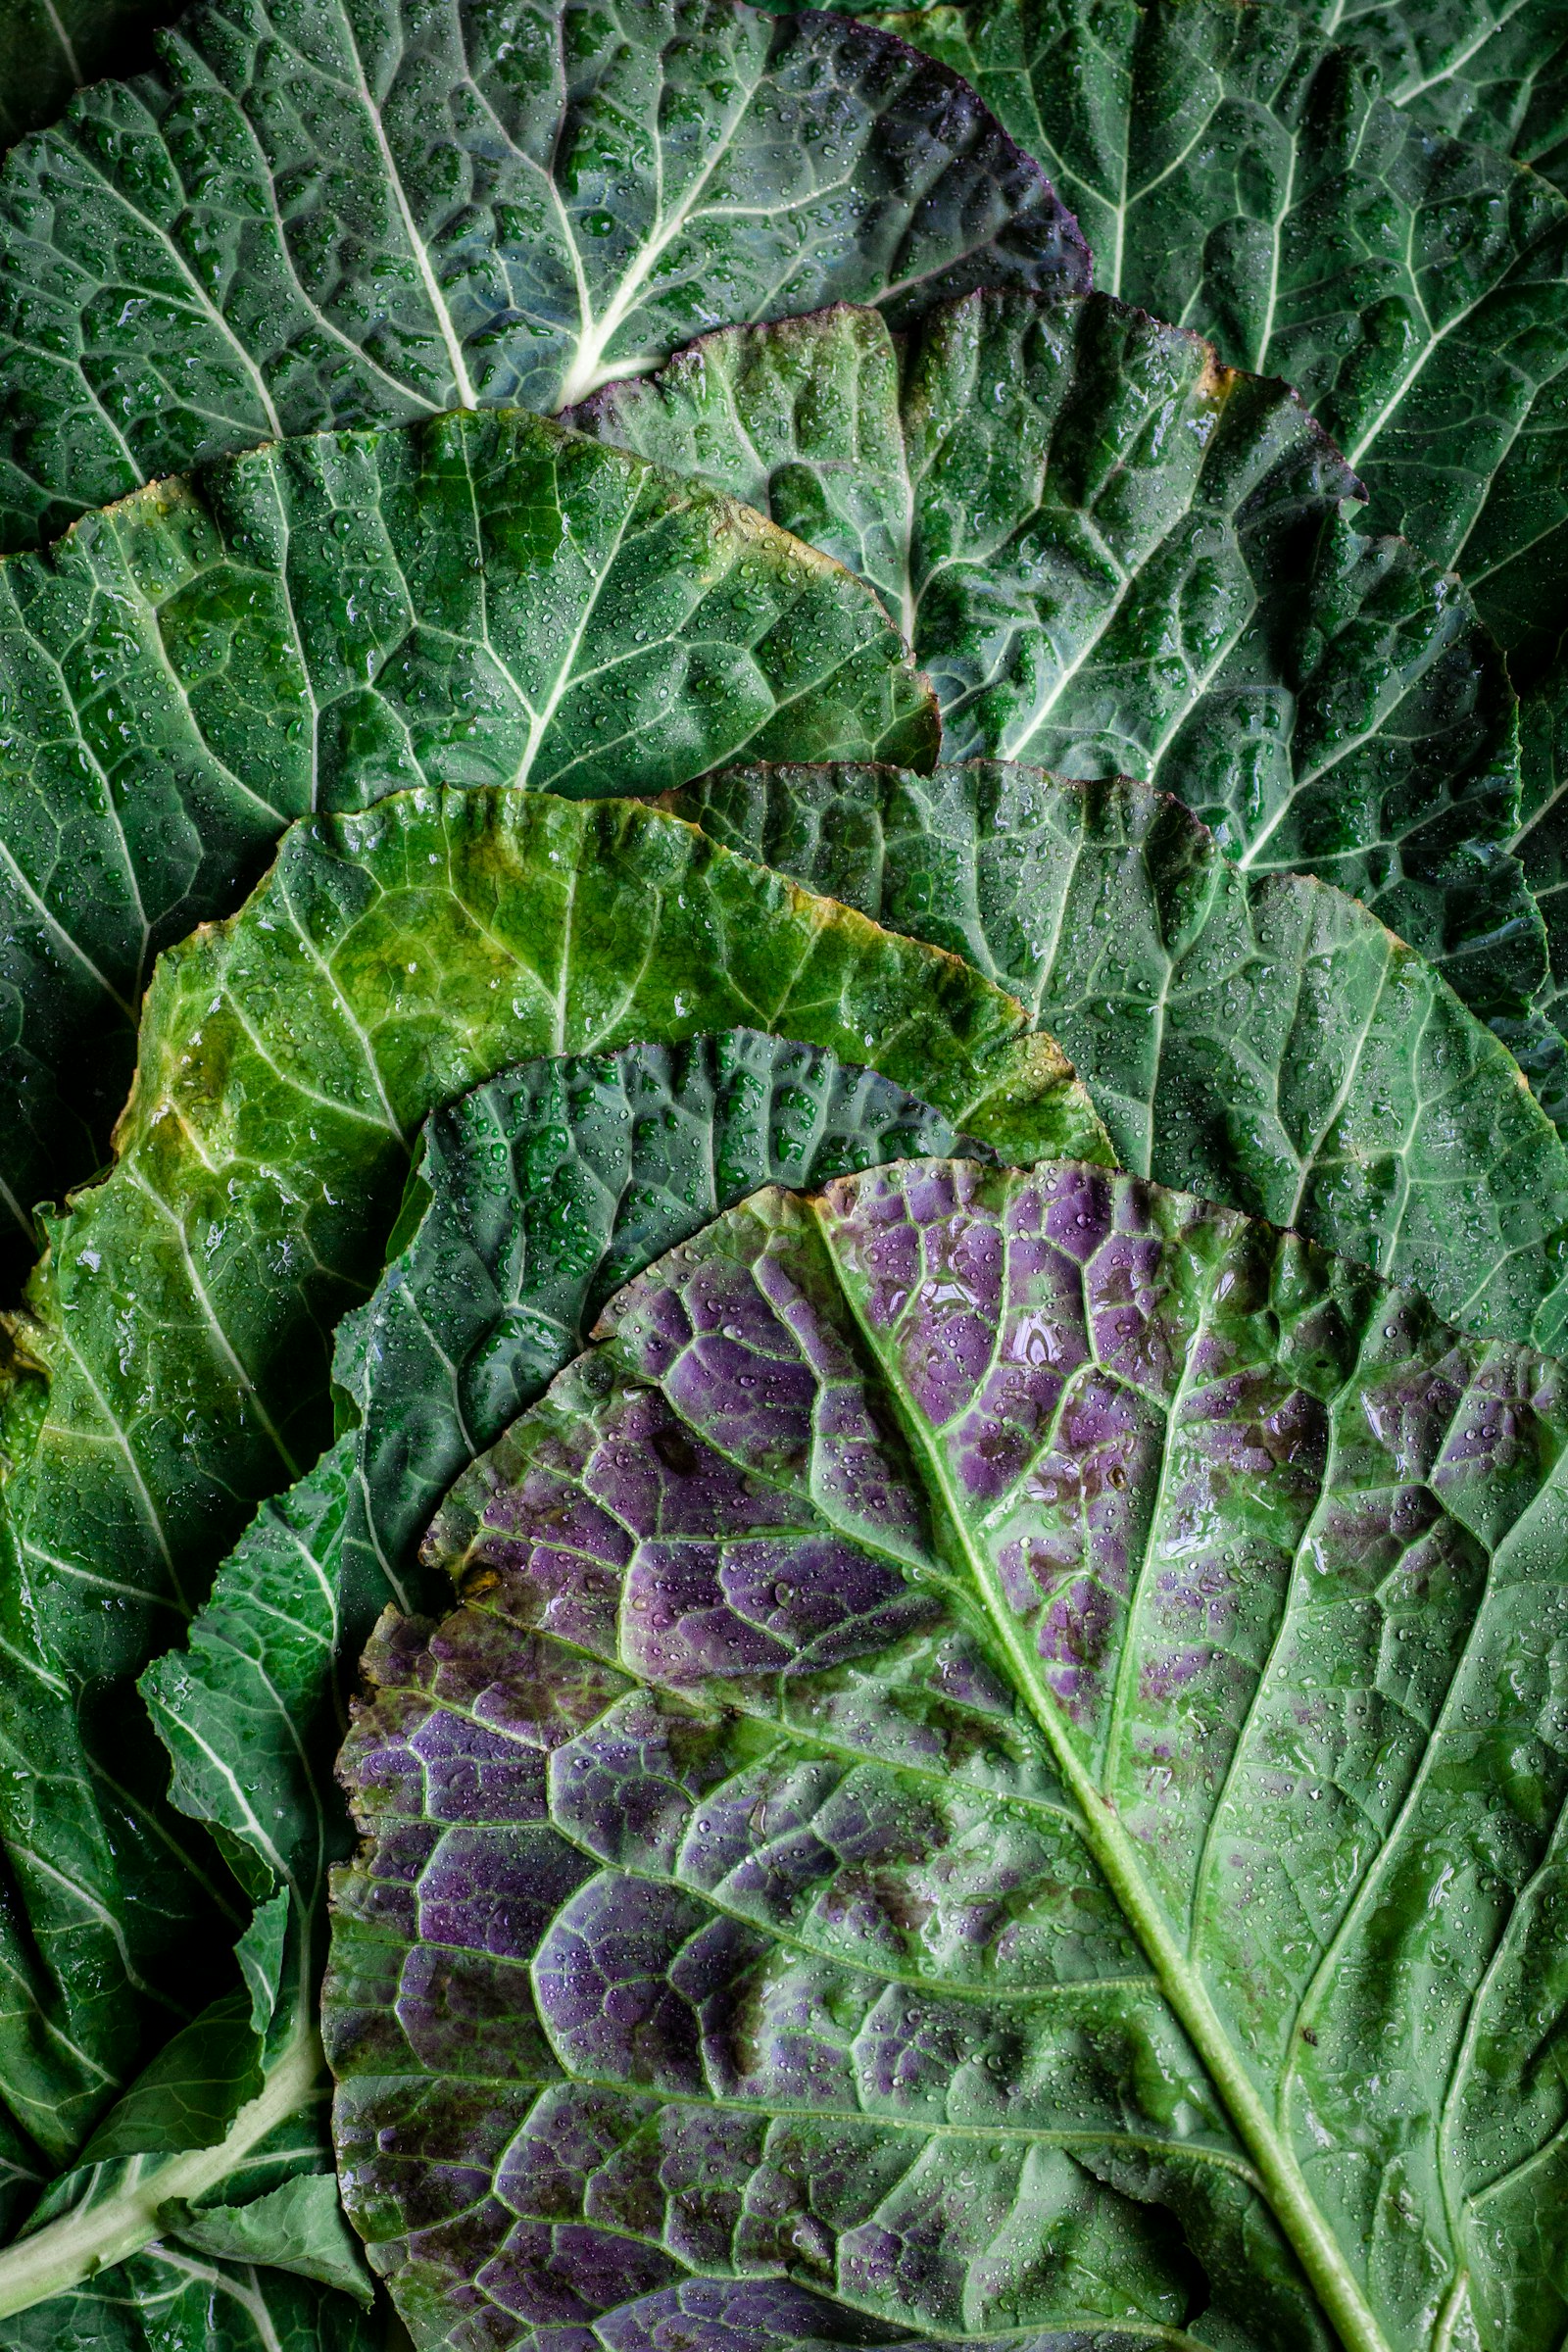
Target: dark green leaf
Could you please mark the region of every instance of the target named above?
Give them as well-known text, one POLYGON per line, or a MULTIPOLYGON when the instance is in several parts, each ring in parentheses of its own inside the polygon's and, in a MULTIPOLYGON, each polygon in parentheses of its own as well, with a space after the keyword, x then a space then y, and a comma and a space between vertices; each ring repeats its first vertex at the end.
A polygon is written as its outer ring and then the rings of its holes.
POLYGON ((949 758, 986 750, 1077 776, 1136 772, 1184 800, 1253 873, 1310 870, 1362 899, 1489 1018, 1520 1019, 1546 969, 1540 918, 1505 846, 1518 816, 1514 698, 1498 651, 1454 584, 1396 539, 1367 536, 1346 502, 1355 486, 1344 463, 1285 387, 1221 369, 1202 341, 1105 300, 1049 304, 986 295, 941 309, 900 343, 873 313, 851 312, 708 337, 653 379, 607 389, 573 416, 590 430, 718 482, 862 572, 901 619, 942 701, 949 758))
MULTIPOLYGON (((1096 254, 1096 285, 1212 337, 1224 360, 1293 383, 1367 483, 1378 522, 1406 531, 1426 556, 1459 564, 1484 617, 1532 667, 1546 660, 1568 620, 1568 452, 1560 417, 1568 340, 1568 204, 1547 184, 1487 148, 1448 139, 1386 101, 1354 49, 1335 45, 1292 6, 1200 0, 976 0, 976 5, 880 19, 969 75, 1014 136, 1051 171, 1096 254)), ((1430 22, 1431 0, 1400 15, 1430 22)))
POLYGON ((398 794, 363 814, 294 827, 271 873, 240 914, 163 957, 148 996, 137 1079, 113 1174, 54 1221, 23 1336, 48 1384, 6 1499, 18 1554, 11 1600, 23 1631, 0 1684, 0 1722, 17 1755, 59 1781, 51 1802, 24 1767, 0 1781, 0 1828, 23 1885, 36 1950, 28 2003, 0 2022, 0 2089, 52 2153, 69 2154, 145 2051, 159 1994, 174 1984, 195 2007, 189 1974, 207 1946, 191 1931, 190 1835, 161 1804, 165 1772, 139 1723, 130 1680, 175 1640, 258 1500, 298 1477, 328 1439, 327 1358, 331 1326, 375 1281, 418 1124, 431 1107, 523 1054, 681 1038, 743 1021, 866 1059, 998 1149, 1104 1150, 1101 1129, 1054 1045, 1023 1034, 1023 1009, 955 958, 897 939, 708 843, 689 826, 643 807, 512 791, 398 794))
POLYGON ((952 74, 870 28, 828 15, 782 18, 715 0, 205 0, 163 38, 157 71, 89 91, 61 123, 12 153, 0 192, 0 545, 28 545, 156 474, 275 436, 514 400, 549 412, 710 326, 846 300, 883 303, 896 318, 977 284, 1087 286, 1088 257, 1048 182, 952 74))
MULTIPOLYGON (((118 2154, 107 2145, 54 2181, 21 2235, 0 2252, 0 2345, 104 2344, 161 2352, 168 2342, 183 2348, 191 2319, 178 2309, 190 2286, 207 2286, 216 2333, 212 2339, 273 2351, 286 2328, 319 2328, 321 2343, 368 2343, 353 2314, 336 2309, 337 2297, 300 2294, 295 2277, 273 2278, 254 2267, 265 2262, 330 2285, 320 2263, 283 2261, 289 2210, 320 2211, 320 2182, 332 2188, 319 2041, 314 2013, 318 1959, 306 1980, 296 1966, 286 1982, 287 2002, 269 2034, 266 2069, 254 2098, 224 2116, 213 2111, 216 2144, 160 2141, 155 2131, 143 2135, 144 2153, 118 2154), (208 2200, 221 2196, 226 2204, 210 2236, 199 2226, 208 2200), (266 2208, 252 2225, 224 2225, 254 2202, 266 2208)), ((122 2107, 156 2122, 159 2110, 150 2078, 170 2070, 160 2059, 122 2107)))
POLYGON ((314 438, 212 465, 188 482, 163 482, 82 524, 59 550, 0 565, 0 692, 6 794, 0 824, 0 892, 8 1015, 0 1079, 14 1107, 0 1140, 0 1191, 17 1220, 11 1257, 30 1243, 30 1209, 100 1167, 130 1073, 136 1008, 156 953, 203 920, 229 912, 269 859, 284 823, 317 808, 354 808, 409 784, 524 783, 575 796, 662 789, 748 747, 762 756, 857 756, 883 742, 922 765, 935 756, 936 720, 884 613, 841 571, 724 502, 517 414, 451 416, 406 430, 314 438))
MULTIPOLYGON (((1521 709, 1522 823, 1514 846, 1544 921, 1551 974, 1542 997, 1543 1007, 1559 1032, 1568 1033, 1568 666, 1560 662, 1539 689, 1525 696, 1521 709)), ((1568 1126, 1568 1073, 1554 1066, 1538 1090, 1561 1125, 1568 1126)))
POLYGON ((1510 154, 1564 188, 1568 183, 1568 23, 1559 0, 1425 0, 1416 8, 1396 0, 1297 0, 1301 13, 1374 63, 1386 94, 1419 122, 1510 154))
POLYGON ((0 0, 0 147, 49 123, 80 85, 111 74, 122 75, 140 71, 150 59, 153 29, 177 12, 176 0, 0 0))
POLYGON ((1521 1348, 1461 1338, 1417 1299, 1292 1237, 1127 1176, 923 1161, 844 1180, 815 1200, 763 1193, 618 1295, 595 1346, 454 1490, 432 1546, 467 1597, 441 1625, 389 1619, 343 1767, 370 1846, 340 1878, 324 2009, 348 2208, 424 2345, 723 2345, 874 2335, 1033 2344, 1138 2339, 1254 2352, 1543 2351, 1561 2339, 1568 2115, 1563 1821, 1568 1780, 1568 1400, 1562 1367, 1521 1348))
POLYGON ((259 2093, 263 2084, 262 2042, 254 2022, 250 1994, 231 1994, 216 2003, 167 2044, 93 2134, 79 2161, 84 2167, 149 2151, 203 2147, 220 2138, 235 2115, 259 2093))
POLYGON ((675 807, 718 840, 901 930, 960 954, 1019 999, 1070 1053, 1126 1167, 1294 1228, 1418 1288, 1462 1328, 1558 1347, 1568 1320, 1568 1155, 1505 1050, 1408 949, 1352 900, 1305 877, 1242 872, 1182 808, 1128 780, 1069 784, 1028 768, 977 762, 922 777, 879 767, 736 769, 675 795, 675 807))
POLYGON ((407 2338, 390 2336, 383 2322, 368 2320, 344 2294, 274 2269, 265 2271, 162 2244, 80 2286, 69 2299, 52 2299, 0 2322, 0 2344, 6 2352, 391 2352, 407 2338))

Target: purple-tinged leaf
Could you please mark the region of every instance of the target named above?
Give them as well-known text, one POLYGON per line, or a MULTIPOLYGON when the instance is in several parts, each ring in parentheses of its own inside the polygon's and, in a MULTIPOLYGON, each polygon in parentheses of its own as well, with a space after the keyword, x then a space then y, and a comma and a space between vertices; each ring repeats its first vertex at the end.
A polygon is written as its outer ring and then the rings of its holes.
POLYGON ((1104 1169, 919 1161, 840 1181, 815 1200, 760 1193, 617 1295, 592 1348, 456 1487, 430 1540, 464 1598, 440 1625, 388 1617, 342 1767, 369 1844, 340 1879, 325 2012, 345 2198, 420 2346, 590 2352, 622 2344, 991 2338, 1390 2352, 1441 2343, 1528 2352, 1561 2338, 1568 2090, 1550 2060, 1568 2015, 1562 1853, 1568 1752, 1563 1371, 1530 1350, 1458 1336, 1418 1299, 1272 1228, 1104 1169), (826 2317, 768 2319, 796 2289, 826 2317))

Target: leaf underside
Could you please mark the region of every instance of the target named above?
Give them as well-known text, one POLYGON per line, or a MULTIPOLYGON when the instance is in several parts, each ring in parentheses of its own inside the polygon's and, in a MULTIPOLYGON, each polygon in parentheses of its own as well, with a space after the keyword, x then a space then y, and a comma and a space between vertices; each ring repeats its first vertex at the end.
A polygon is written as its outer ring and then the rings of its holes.
POLYGON ((0 1732, 18 1765, 0 1785, 0 1834, 11 1856, 27 1940, 2 1916, 11 1997, 0 2013, 0 2081, 13 2110, 56 2159, 70 2154, 169 2016, 136 1988, 186 1998, 202 1952, 220 1959, 224 1937, 192 1932, 202 1857, 162 1801, 166 1772, 139 1721, 131 1679, 176 1638, 259 1498, 291 1483, 328 1441, 327 1359, 332 1327, 376 1280, 418 1123, 433 1106, 530 1052, 603 1051, 740 1024, 769 1029, 879 1066, 981 1140, 1010 1150, 1103 1152, 1098 1122, 1054 1044, 1022 1034, 1022 1008, 951 956, 895 938, 708 843, 689 826, 639 805, 460 789, 398 795, 363 814, 296 826, 247 908, 163 957, 148 998, 138 1076, 112 1175, 56 1219, 20 1338, 48 1377, 6 1492, 16 1622, 0 1697, 0 1732))
POLYGON ((902 340, 874 313, 851 310, 707 337, 654 377, 608 388, 571 415, 587 430, 731 490, 863 575, 902 624, 943 706, 945 756, 1023 758, 1067 776, 1141 775, 1183 800, 1253 872, 1310 870, 1357 897, 1430 960, 1486 1018, 1522 1017, 1546 970, 1542 922, 1505 842, 1517 825, 1516 708, 1502 658, 1455 585, 1398 539, 1366 535, 1348 504, 1354 478, 1286 388, 1221 368, 1200 339, 1100 297, 1055 303, 985 294, 941 309, 902 340))
POLYGON ((137 1008, 156 954, 203 921, 230 912, 270 859, 284 824, 318 809, 351 809, 416 784, 524 784, 572 796, 661 790, 750 745, 782 757, 809 741, 831 756, 898 742, 918 765, 935 758, 936 718, 887 618, 843 571, 721 499, 514 411, 452 416, 389 432, 318 436, 215 463, 187 481, 163 482, 83 522, 58 550, 0 564, 0 682, 8 789, 0 829, 1 976, 17 1008, 0 1066, 15 1111, 0 1139, 0 1196, 13 1210, 8 1263, 29 1260, 32 1207, 101 1167, 130 1074, 137 1008))
POLYGON ((883 303, 896 318, 981 283, 1085 288, 1088 255, 1049 183, 954 74, 876 30, 828 14, 781 19, 722 0, 200 0, 161 41, 156 71, 86 91, 61 122, 13 151, 0 181, 0 545, 26 546, 156 474, 278 436, 512 401, 547 413, 710 326, 844 299, 883 303))
POLYGON ((1562 1371, 1526 1349, 1460 1339, 1420 1301, 1297 1240, 1128 1176, 922 1161, 845 1180, 815 1200, 762 1193, 617 1296, 592 1348, 453 1490, 431 1543, 466 1598, 443 1622, 387 1618, 343 1768, 368 1846, 338 1878, 325 2015, 345 2198, 421 2345, 639 2346, 803 2340, 1140 2339, 1272 2351, 1469 2342, 1549 2352, 1568 2318, 1542 2215, 1563 2197, 1568 2095, 1540 2053, 1563 2032, 1564 1549, 1562 1371))
POLYGON ((1561 1259, 1568 1220, 1568 1155, 1508 1053, 1424 963, 1352 899, 1304 876, 1244 873, 1179 804, 1126 779, 1072 784, 1022 766, 976 761, 921 776, 876 766, 737 768, 683 789, 670 804, 721 843, 909 934, 959 954, 1019 999, 1070 1054, 1126 1168, 1295 1229, 1425 1293, 1451 1322, 1486 1334, 1560 1347, 1568 1305, 1561 1259))

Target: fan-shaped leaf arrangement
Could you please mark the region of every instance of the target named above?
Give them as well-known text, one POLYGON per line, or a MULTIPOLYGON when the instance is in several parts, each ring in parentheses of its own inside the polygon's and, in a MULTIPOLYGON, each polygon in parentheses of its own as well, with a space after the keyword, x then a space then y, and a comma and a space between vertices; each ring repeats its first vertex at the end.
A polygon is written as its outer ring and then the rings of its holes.
POLYGON ((0 0, 0 1173, 10 1292, 0 1399, 0 2352, 1559 2352, 1565 2332, 1561 1380, 1568 1272, 1561 404, 1568 296, 1552 9, 1006 0, 872 17, 690 0, 205 0, 153 38, 146 9, 0 0))

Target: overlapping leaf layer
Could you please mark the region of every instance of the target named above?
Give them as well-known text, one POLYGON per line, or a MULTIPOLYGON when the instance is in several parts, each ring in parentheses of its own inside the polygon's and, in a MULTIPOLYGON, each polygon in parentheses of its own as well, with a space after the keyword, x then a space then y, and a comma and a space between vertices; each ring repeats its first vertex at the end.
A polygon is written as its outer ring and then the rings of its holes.
POLYGON ((673 795, 674 806, 716 839, 906 933, 954 951, 1018 998, 1070 1054, 1125 1167, 1287 1225, 1419 1288, 1462 1328, 1560 1347, 1567 1313, 1568 1156, 1508 1054, 1421 959, 1355 902, 1310 878, 1241 870, 1180 804, 1125 779, 1071 784, 1024 766, 976 761, 924 776, 869 766, 738 768, 673 795))
POLYGON ((841 569, 723 500, 516 412, 451 416, 403 430, 312 437, 211 466, 190 480, 161 483, 80 525, 57 551, 0 565, 0 708, 8 791, 0 814, 0 968, 12 1011, 0 1070, 13 1110, 0 1141, 0 1191, 15 1219, 12 1260, 30 1238, 30 1209, 100 1167, 130 1074, 136 1013, 156 952, 240 903, 291 817, 354 808, 412 784, 520 784, 570 795, 654 790, 696 774, 743 745, 766 756, 897 745, 920 765, 935 756, 936 719, 884 613, 841 569))
POLYGON ((158 473, 280 435, 511 401, 548 413, 711 325, 807 310, 837 299, 884 303, 896 318, 980 284, 1087 286, 1083 242, 1041 171, 1004 135, 967 83, 876 30, 825 14, 790 20, 712 0, 202 0, 163 41, 157 70, 88 91, 62 122, 14 151, 0 180, 0 545, 24 547, 158 473))
POLYGON ((6 1485, 15 1631, 0 1721, 18 1762, 0 1809, 28 1929, 7 1927, 8 1999, 0 2014, 0 2078, 8 2102, 47 2150, 67 2154, 147 2046, 150 1993, 191 1978, 190 1921, 202 1869, 171 1825, 146 1835, 164 1772, 137 1736, 131 1679, 175 1638, 257 1500, 290 1483, 327 1441, 327 1362, 332 1325, 374 1282, 420 1118, 441 1102, 526 1053, 680 1038, 744 1020, 880 1066, 987 1142, 1096 1150, 1099 1125, 1054 1044, 1022 1032, 1022 1008, 956 958, 894 937, 707 842, 684 823, 629 803, 571 804, 538 794, 455 791, 397 795, 364 815, 296 827, 270 877, 241 915, 164 958, 151 991, 138 1075, 113 1173, 55 1221, 22 1338, 46 1377, 13 1396, 23 1458, 6 1485))
POLYGON ((942 703, 947 757, 989 751, 1074 776, 1140 774, 1185 801, 1253 872, 1311 870, 1361 898, 1489 1016, 1517 1018, 1530 1004, 1546 966, 1540 920, 1506 842, 1517 825, 1514 700, 1496 647, 1453 583, 1397 539, 1365 534, 1347 503, 1356 486, 1343 460, 1284 386, 1219 368, 1209 345, 1113 302, 980 296, 943 308, 902 341, 875 315, 851 311, 707 338, 656 376, 607 390, 572 415, 585 428, 733 491, 860 572, 898 615, 942 703))
MULTIPOLYGON (((378 2352, 403 2340, 337 2201, 318 2038, 325 1872, 352 1842, 331 1771, 363 1639, 384 1601, 458 1615, 387 1627, 350 1770, 373 1841, 347 1877, 331 2013, 349 2197, 424 2352, 751 2352, 869 2343, 1061 2352, 1562 2352, 1560 1371, 1568 1158, 1536 1102, 1568 1121, 1562 941, 1568 204, 1512 155, 1557 169, 1556 0, 1442 0, 1413 20, 1370 0, 987 0, 892 17, 674 0, 199 0, 140 75, 93 89, 0 167, 0 544, 24 551, 0 563, 0 1177, 23 1258, 34 1200, 102 1166, 157 956, 115 1168, 59 1212, 0 1386, 0 2344, 14 2352, 378 2352), (1333 1261, 1234 1209, 1291 1221, 1348 1253, 1333 1261)), ((139 9, 0 0, 0 140, 139 9)))
POLYGON ((1549 184, 1489 148, 1447 138, 1389 102, 1358 47, 1337 45, 1306 11, 1268 0, 1242 9, 1211 0, 983 0, 904 17, 880 17, 969 76, 1053 175, 1090 239, 1098 287, 1212 337, 1224 360, 1294 384, 1369 486, 1378 522, 1404 531, 1433 560, 1457 564, 1503 641, 1539 665, 1568 622, 1568 450, 1560 428, 1561 376, 1568 360, 1568 205, 1549 184))
MULTIPOLYGON (((368 1307, 344 1322, 335 1365, 363 1419, 286 1495, 265 1506, 220 1571, 188 1642, 151 1666, 141 1686, 174 1767, 174 1803, 216 1832, 261 1905, 249 1943, 271 1922, 286 1934, 291 1985, 267 1985, 259 2013, 212 2019, 155 2061, 37 2217, 49 2226, 20 2257, 83 2271, 88 2232, 100 2260, 172 2228, 175 2272, 193 2253, 240 2258, 349 2287, 329 2150, 311 2124, 320 2098, 312 2004, 327 1864, 348 1851, 350 1829, 331 1767, 361 1649, 381 1608, 421 1592, 415 1547, 447 1483, 574 1354, 606 1292, 768 1177, 809 1183, 900 1153, 969 1143, 893 1084, 822 1052, 747 1031, 673 1051, 644 1046, 587 1059, 552 1059, 498 1078, 432 1120, 400 1229, 414 1228, 368 1307), (284 2120, 258 2141, 239 2105, 264 2087, 284 2120)), ((53 2309, 85 2327, 95 2291, 84 2278, 53 2309)), ((16 2290, 18 2253, 0 2259, 0 2304, 16 2290)), ((133 2300, 159 2299, 139 2282, 133 2300)))
POLYGON ((1568 187, 1568 28, 1554 0, 1432 0, 1420 9, 1403 8, 1395 0, 1300 0, 1301 13, 1371 60, 1386 94, 1413 119, 1511 155, 1562 188, 1568 187))
POLYGON ((173 13, 166 0, 6 0, 0 11, 0 148, 51 122, 82 83, 109 74, 122 75, 141 69, 150 59, 153 29, 173 13))

